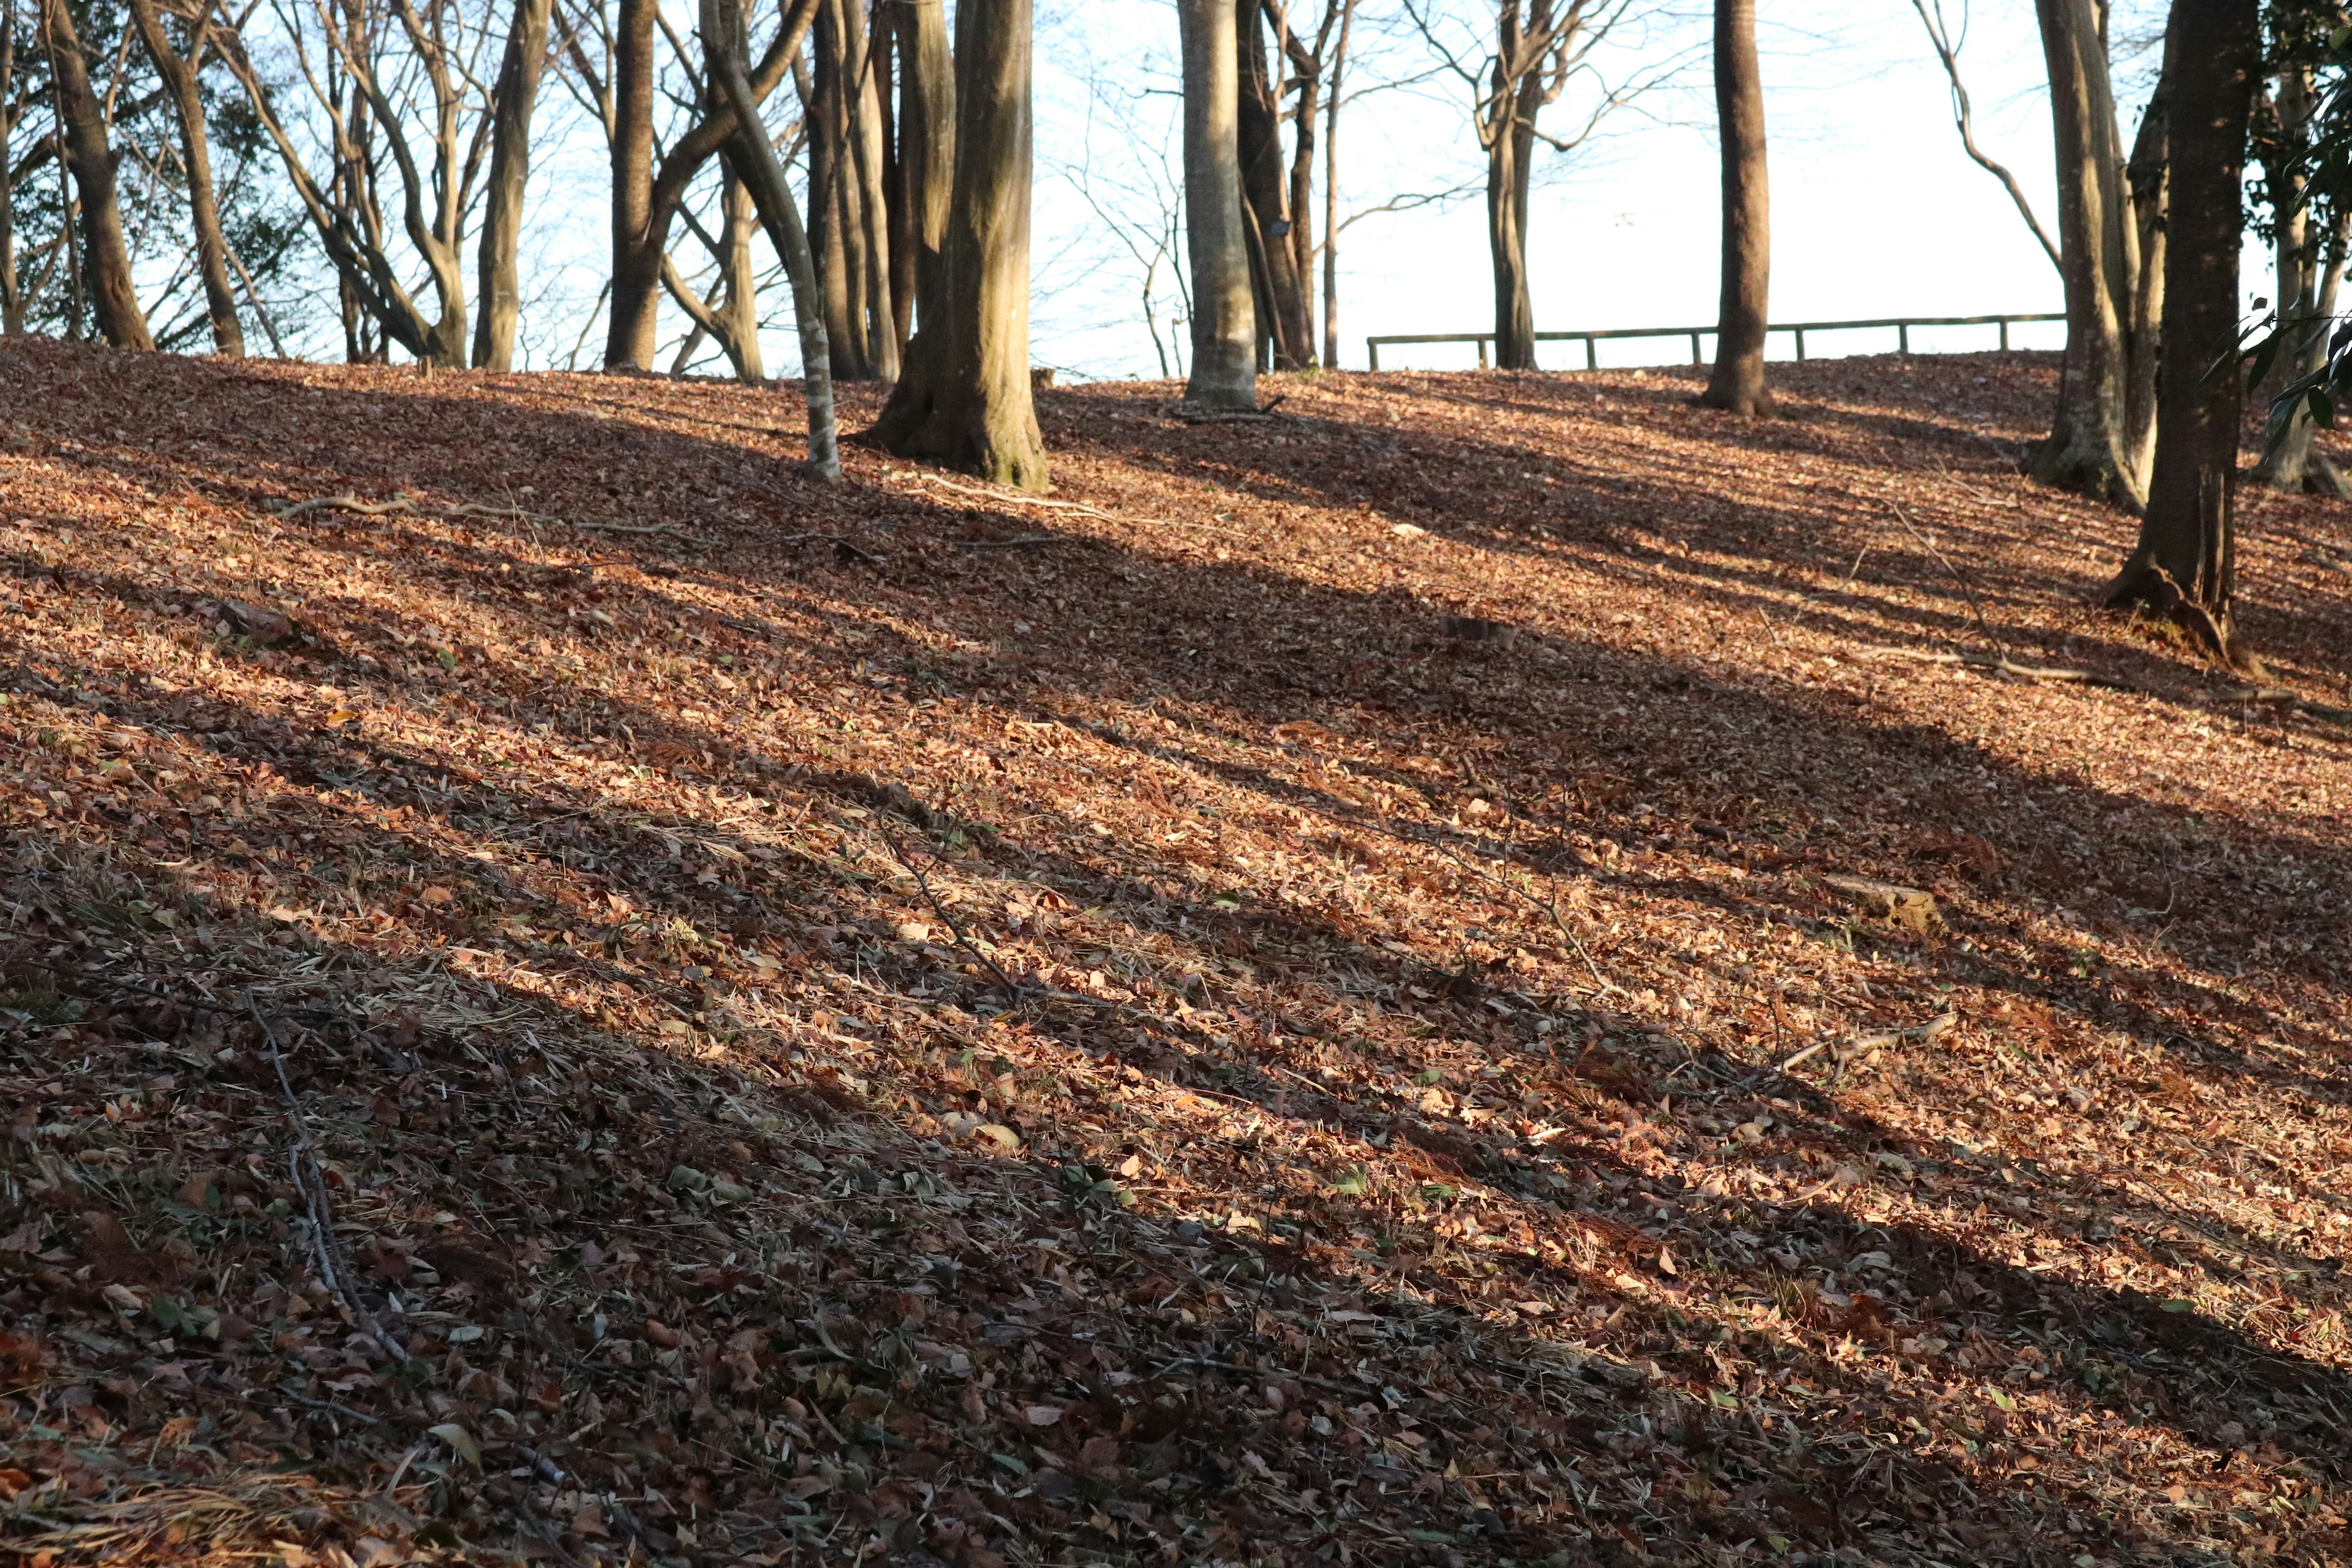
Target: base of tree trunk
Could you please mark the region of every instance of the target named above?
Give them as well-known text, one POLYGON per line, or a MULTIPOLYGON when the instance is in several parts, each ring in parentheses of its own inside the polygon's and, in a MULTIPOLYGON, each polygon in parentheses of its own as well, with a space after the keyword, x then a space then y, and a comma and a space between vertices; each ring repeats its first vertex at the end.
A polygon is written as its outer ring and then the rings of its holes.
POLYGON ((2026 464, 2026 476, 2039 483, 2079 492, 2094 500, 2115 503, 2136 516, 2146 510, 2146 495, 2114 450, 2105 449, 2098 443, 2074 439, 2071 432, 2062 430, 2036 444, 2026 464))
POLYGON ((2189 595, 2175 577, 2145 551, 2132 556, 2099 596, 2100 606, 2113 611, 2143 606, 2167 617, 2190 634, 2210 656, 2233 670, 2257 677, 2264 673, 2260 660, 2244 643, 2227 611, 2218 616, 2189 595))
POLYGON ((1776 412, 1776 405, 1769 387, 1738 388, 1720 392, 1711 385, 1690 400, 1696 405, 1745 416, 1767 416, 1776 412))
POLYGON ((2297 454, 2290 450, 2293 438, 2267 456, 2246 476, 2251 481, 2286 494, 2309 495, 2339 500, 2352 499, 2352 483, 2328 457, 2313 446, 2297 454))
POLYGON ((1048 480, 1045 455, 1033 415, 1026 417, 1026 403, 1018 412, 1001 406, 992 411, 989 398, 936 393, 901 379, 877 422, 858 437, 861 444, 875 444, 897 456, 933 461, 988 481, 1026 490, 1045 490, 1048 480))

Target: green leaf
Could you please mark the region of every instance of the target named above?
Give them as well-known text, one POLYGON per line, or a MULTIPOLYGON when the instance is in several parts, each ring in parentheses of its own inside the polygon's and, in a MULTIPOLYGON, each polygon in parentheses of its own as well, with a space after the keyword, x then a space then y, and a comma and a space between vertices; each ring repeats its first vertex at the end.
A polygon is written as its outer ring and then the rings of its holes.
POLYGON ((2183 1314, 2195 1312, 2196 1309, 2194 1302, 2185 1300, 2174 1299, 2166 1300, 2160 1304, 2160 1310, 2168 1313, 2183 1314))
POLYGON ((1988 1385, 1987 1393, 1992 1403, 2004 1411, 2013 1411, 2017 1408, 2014 1399, 1999 1388, 1988 1385))
POLYGON ((481 1465, 481 1453, 474 1438, 463 1426, 454 1423, 446 1423, 428 1427, 429 1434, 441 1439, 461 1458, 478 1468, 481 1465))

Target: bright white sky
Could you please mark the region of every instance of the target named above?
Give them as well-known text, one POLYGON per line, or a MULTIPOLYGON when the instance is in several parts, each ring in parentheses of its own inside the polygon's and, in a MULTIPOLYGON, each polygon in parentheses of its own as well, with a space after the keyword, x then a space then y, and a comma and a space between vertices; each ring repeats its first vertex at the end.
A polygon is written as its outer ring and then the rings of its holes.
MULTIPOLYGON (((1995 180, 1966 158, 1953 127, 1944 79, 1907 0, 1827 6, 1759 3, 1773 196, 1773 320, 2056 311, 2063 307, 2058 276, 1995 180)), ((1681 84, 1618 111, 1601 140, 1570 155, 1543 153, 1528 242, 1538 330, 1707 323, 1715 317, 1717 283, 1717 177, 1705 7, 1687 4, 1606 65, 1620 79, 1631 62, 1689 56, 1681 84)), ((1165 0, 1041 0, 1038 58, 1039 166, 1034 354, 1038 362, 1101 376, 1158 374, 1138 300, 1141 272, 1074 192, 1074 167, 1108 184, 1156 152, 1172 108, 1173 6, 1165 0), (1089 88, 1087 66, 1128 88, 1089 88), (1164 95, 1136 103, 1132 89, 1147 81, 1164 95)), ((1340 246, 1344 364, 1363 365, 1365 334, 1490 330, 1493 319, 1482 192, 1443 210, 1372 217, 1349 230, 1340 246)), ((1962 55, 1981 146, 2017 173, 2046 225, 2055 226, 2053 159, 2042 63, 2032 0, 1977 0, 1962 55)), ((1364 101, 1343 117, 1341 188, 1348 207, 1371 205, 1398 190, 1436 189, 1478 171, 1462 86, 1448 81, 1364 101)), ((2115 23, 2126 137, 2134 130, 2154 51, 2134 58, 2130 43, 2159 24, 2126 0, 2115 23)), ((1475 363, 1467 345, 1388 349, 1383 365, 1447 368, 1475 363)), ((1686 342, 1602 344, 1604 365, 1687 357, 1686 342)), ((1992 328, 1914 333, 1914 348, 1993 346, 1992 328)), ((1808 342, 1809 353, 1887 352, 1892 331, 1808 342)), ((2018 346, 2059 346, 2062 329, 2013 328, 2018 346)), ((1581 365, 1581 345, 1544 344, 1544 364, 1581 365)), ((1400 39, 1375 49, 1385 70, 1422 50, 1400 39)), ((1582 117, 1573 90, 1545 123, 1567 127, 1582 117)))

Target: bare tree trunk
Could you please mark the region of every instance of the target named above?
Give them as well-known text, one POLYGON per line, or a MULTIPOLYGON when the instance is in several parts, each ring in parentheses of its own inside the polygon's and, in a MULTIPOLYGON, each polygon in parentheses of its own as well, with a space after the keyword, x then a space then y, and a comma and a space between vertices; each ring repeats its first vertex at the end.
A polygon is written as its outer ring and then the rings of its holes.
POLYGON ((877 0, 874 35, 884 150, 883 182, 889 267, 887 279, 896 350, 902 362, 912 330, 915 303, 915 216, 908 199, 908 172, 900 101, 901 5, 894 5, 891 0, 877 0))
POLYGON ((63 121, 62 146, 78 194, 83 247, 83 268, 98 327, 110 343, 120 348, 151 350, 155 346, 137 298, 116 195, 116 156, 110 145, 104 110, 92 89, 79 40, 65 0, 43 0, 43 23, 63 121))
POLYGON ((23 332, 26 302, 17 264, 15 225, 16 170, 12 155, 13 134, 22 114, 16 106, 16 10, 15 0, 0 0, 0 335, 16 336, 23 332))
POLYGON ((1765 117, 1755 37, 1755 0, 1715 0, 1714 71, 1719 127, 1722 209, 1721 272, 1717 357, 1702 404, 1745 415, 1769 413, 1773 405, 1763 362, 1769 319, 1769 215, 1765 117))
POLYGON ((844 0, 820 0, 813 37, 814 73, 806 119, 809 129, 809 231, 822 292, 835 381, 859 381, 872 378, 866 292, 868 272, 863 249, 862 183, 856 176, 854 89, 856 63, 850 56, 844 0))
POLYGON ((1344 7, 1331 65, 1324 138, 1325 168, 1323 265, 1323 364, 1336 371, 1340 365, 1337 255, 1339 226, 1338 130, 1342 101, 1344 75, 1357 0, 1343 0, 1344 7))
POLYGON ((2144 113, 2126 170, 2131 212, 2131 228, 2137 239, 2137 272, 2131 286, 2125 423, 2126 447, 2136 473, 2153 472, 2166 260, 2165 215, 2168 184, 2168 86, 2174 70, 2171 30, 2168 26, 2158 85, 2144 113))
POLYGON ((1192 300, 1192 356, 1186 398, 1209 406, 1254 409, 1255 405, 1255 312, 1244 236, 1238 144, 1239 67, 1233 0, 1178 0, 1183 82, 1185 200, 1192 300))
POLYGON ((1238 89, 1237 141, 1250 258, 1257 274, 1257 290, 1265 306, 1257 323, 1258 340, 1269 347, 1272 367, 1292 371, 1312 363, 1312 331, 1304 308, 1303 285, 1289 242, 1293 220, 1286 201, 1278 97, 1268 73, 1263 12, 1255 0, 1236 5, 1238 89))
POLYGON ((203 6, 190 30, 190 58, 180 56, 166 34, 153 0, 129 0, 133 21, 173 107, 180 129, 199 270, 216 354, 227 358, 243 358, 245 350, 211 174, 205 113, 196 71, 190 59, 199 56, 210 17, 209 4, 203 6))
POLYGON ((2215 655, 2235 665, 2248 661, 2233 628, 2234 529, 2233 515, 2243 391, 2236 367, 2242 216, 2241 192, 2251 106, 2262 58, 2260 9, 2255 0, 2200 0, 2178 16, 2179 71, 2171 96, 2172 201, 2168 224, 2164 356, 2155 469, 2138 543, 2105 595, 2109 606, 2145 602, 2176 616, 2198 633, 2215 655))
POLYGON ((725 288, 719 314, 729 329, 725 345, 739 380, 750 385, 764 381, 751 238, 758 225, 757 207, 746 184, 730 164, 724 172, 722 194, 722 271, 725 288))
POLYGON ((1527 256, 1528 213, 1536 142, 1536 118, 1547 100, 1542 71, 1511 71, 1504 62, 1517 60, 1526 52, 1519 28, 1518 5, 1514 2, 1504 8, 1505 29, 1497 50, 1492 87, 1499 103, 1507 105, 1507 118, 1498 115, 1486 148, 1489 243, 1496 301, 1495 364, 1497 369, 1531 370, 1536 368, 1535 330, 1527 256))
POLYGON ((472 359, 477 367, 502 372, 511 370, 520 309, 519 243, 530 154, 530 130, 541 76, 548 51, 552 0, 518 0, 494 93, 490 164, 479 246, 478 289, 481 303, 472 359))
MULTIPOLYGON (((810 470, 826 482, 837 482, 841 477, 829 353, 811 247, 784 170, 760 117, 760 100, 744 65, 746 48, 740 15, 733 0, 700 0, 700 16, 708 76, 731 111, 734 124, 728 154, 753 197, 772 243, 785 268, 792 290, 803 361, 810 470)), ((789 14, 781 39, 796 54, 800 38, 789 14)))
POLYGON ((2146 503, 2146 478, 2134 461, 2127 437, 2129 354, 2125 331, 2134 292, 2126 248, 2125 204, 2105 39, 2093 0, 2036 0, 2051 89, 2059 193, 2059 224, 2069 331, 2052 434, 2034 453, 2030 470, 2038 480, 2070 486, 2136 509, 2146 503))
POLYGON ((612 65, 614 125, 611 145, 613 262, 605 368, 651 370, 656 351, 661 261, 667 251, 667 231, 653 233, 653 108, 656 89, 656 33, 659 0, 620 0, 612 65))
POLYGON ((913 312, 901 328, 929 327, 943 308, 939 295, 954 172, 956 111, 954 70, 943 0, 897 0, 900 31, 900 110, 898 126, 914 271, 913 312))
POLYGON ((956 21, 957 155, 945 258, 945 308, 939 347, 911 363, 874 429, 883 445, 899 455, 929 458, 1003 484, 1040 490, 1046 485, 1046 460, 1034 409, 1028 352, 1028 269, 1033 153, 1032 150, 1032 0, 958 0, 956 21))
POLYGON ((846 127, 856 199, 861 322, 869 372, 874 379, 895 380, 899 373, 898 337, 891 309, 889 238, 887 208, 881 84, 877 81, 877 58, 860 0, 843 0, 844 40, 846 51, 846 127))
MULTIPOLYGON (((2265 160, 2265 176, 2274 216, 2275 298, 2280 326, 2291 347, 2277 361, 2269 385, 2275 388, 2315 370, 2323 361, 2332 319, 2336 278, 2323 274, 2343 248, 2341 235, 2347 215, 2337 214, 2325 258, 2305 197, 2307 179, 2301 157, 2309 146, 2316 104, 2309 65, 2290 64, 2280 67, 2276 100, 2277 142, 2265 160)), ((2345 481, 2316 447, 2308 407, 2298 402, 2285 431, 2253 468, 2253 479, 2287 493, 2346 494, 2345 481)))

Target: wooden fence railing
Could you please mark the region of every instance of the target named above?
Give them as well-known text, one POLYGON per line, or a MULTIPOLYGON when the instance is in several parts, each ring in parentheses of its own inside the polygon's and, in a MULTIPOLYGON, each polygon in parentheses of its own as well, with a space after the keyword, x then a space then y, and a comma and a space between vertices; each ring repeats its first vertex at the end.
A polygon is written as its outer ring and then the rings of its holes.
MULTIPOLYGON (((1797 360, 1806 360, 1805 333, 1892 328, 1897 331, 1897 353, 1909 354, 1911 328, 1994 325, 1999 327, 1999 348, 2009 350, 2011 324, 2064 321, 2064 313, 2021 313, 1958 317, 1917 317, 1770 324, 1767 331, 1793 333, 1797 360)), ((1595 345, 1598 341, 1652 338, 1688 337, 1691 346, 1691 363, 1704 363, 1702 339, 1717 335, 1714 326, 1698 327, 1642 328, 1536 332, 1536 342, 1583 342, 1588 369, 1598 369, 1595 345)), ((1367 338, 1369 369, 1379 371, 1381 345, 1472 342, 1477 346, 1479 368, 1488 368, 1495 333, 1385 334, 1367 338)))

